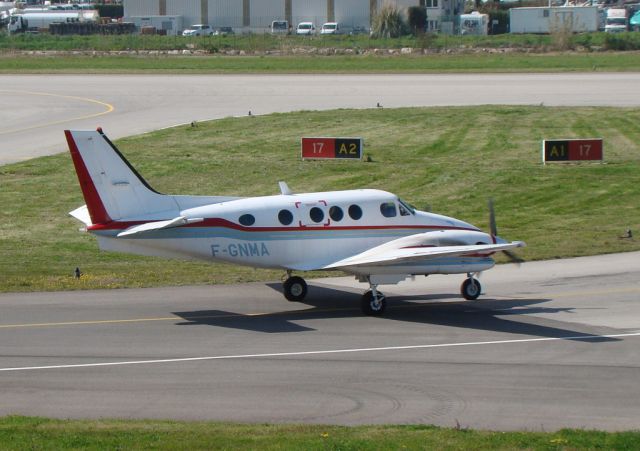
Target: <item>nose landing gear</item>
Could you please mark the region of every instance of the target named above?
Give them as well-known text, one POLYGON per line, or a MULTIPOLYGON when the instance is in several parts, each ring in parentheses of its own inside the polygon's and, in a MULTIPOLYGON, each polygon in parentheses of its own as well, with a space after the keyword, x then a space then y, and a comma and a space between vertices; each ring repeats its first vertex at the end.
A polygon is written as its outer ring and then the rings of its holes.
POLYGON ((469 300, 476 300, 480 296, 482 288, 480 282, 475 278, 473 273, 469 273, 467 278, 462 284, 460 290, 462 295, 464 299, 469 300))

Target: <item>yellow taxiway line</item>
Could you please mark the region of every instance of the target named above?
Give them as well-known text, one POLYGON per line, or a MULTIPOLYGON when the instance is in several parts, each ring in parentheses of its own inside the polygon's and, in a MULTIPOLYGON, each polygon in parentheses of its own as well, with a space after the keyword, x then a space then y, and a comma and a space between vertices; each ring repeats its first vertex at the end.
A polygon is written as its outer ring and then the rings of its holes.
MULTIPOLYGON (((203 319, 216 319, 246 317, 275 316, 282 315, 327 313, 345 311, 357 311, 358 307, 346 307, 342 308, 314 309, 305 309, 285 311, 248 313, 232 313, 216 315, 209 315, 186 317, 173 316, 124 319, 78 321, 38 323, 12 324, 0 325, 0 329, 9 329, 64 326, 136 323, 168 321, 195 321, 203 319)), ((577 297, 591 295, 601 295, 617 293, 627 293, 640 292, 640 287, 623 287, 611 290, 589 291, 575 291, 552 293, 547 294, 541 293, 539 296, 547 297, 551 299, 558 298, 577 297)), ((391 307, 395 309, 400 308, 416 308, 423 307, 428 304, 416 304, 397 306, 391 307)), ((521 300, 524 298, 509 297, 509 299, 517 300, 521 300)), ((428 305, 433 305, 438 303, 429 302, 428 305)))
POLYGON ((0 135, 26 131, 51 126, 58 125, 69 122, 93 118, 108 114, 114 111, 116 109, 113 105, 94 99, 84 97, 63 95, 41 92, 22 91, 10 90, 0 90, 0 92, 9 93, 15 93, 38 96, 46 96, 97 104, 107 108, 103 111, 98 113, 64 119, 45 123, 23 128, 4 131, 0 131, 0 135))

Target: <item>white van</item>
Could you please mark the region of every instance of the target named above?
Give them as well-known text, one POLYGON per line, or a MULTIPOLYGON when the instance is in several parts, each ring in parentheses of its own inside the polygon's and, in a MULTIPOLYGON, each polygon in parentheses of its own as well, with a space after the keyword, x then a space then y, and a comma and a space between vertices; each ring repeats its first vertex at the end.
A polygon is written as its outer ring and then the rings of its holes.
POLYGON ((315 34, 315 27, 313 23, 311 22, 300 22, 296 30, 296 34, 299 35, 311 35, 315 34))
POLYGON ((323 23, 320 33, 322 35, 331 35, 340 34, 340 28, 338 23, 336 22, 328 22, 324 24, 323 23))

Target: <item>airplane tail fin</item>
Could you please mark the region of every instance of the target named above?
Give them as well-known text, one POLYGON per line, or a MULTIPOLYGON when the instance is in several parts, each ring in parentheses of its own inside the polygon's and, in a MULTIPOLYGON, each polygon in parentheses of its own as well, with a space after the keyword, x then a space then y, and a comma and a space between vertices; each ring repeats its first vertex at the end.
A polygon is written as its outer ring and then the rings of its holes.
POLYGON ((113 221, 162 218, 176 214, 180 210, 174 197, 157 193, 131 165, 99 128, 98 131, 75 131, 65 130, 65 135, 87 207, 89 218, 75 210, 77 217, 83 217, 83 223, 90 218, 91 224, 105 224, 113 221))

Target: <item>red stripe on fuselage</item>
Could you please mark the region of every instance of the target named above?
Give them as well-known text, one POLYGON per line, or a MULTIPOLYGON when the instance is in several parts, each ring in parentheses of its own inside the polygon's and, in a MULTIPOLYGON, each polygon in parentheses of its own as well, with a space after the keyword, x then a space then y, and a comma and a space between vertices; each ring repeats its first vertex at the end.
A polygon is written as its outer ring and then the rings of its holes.
POLYGON ((112 222, 102 202, 84 162, 73 137, 70 130, 65 130, 65 134, 71 155, 85 201, 88 209, 91 220, 94 225, 89 228, 112 222))
MULTIPOLYGON (((249 232, 289 232, 320 231, 368 230, 387 230, 396 229, 435 230, 446 230, 479 231, 475 229, 447 226, 425 225, 383 225, 361 226, 346 226, 310 227, 306 226, 282 227, 246 227, 221 218, 208 218, 203 221, 178 227, 181 228, 196 228, 217 227, 249 232)), ((124 230, 130 227, 146 223, 150 221, 130 221, 126 222, 114 221, 107 224, 95 224, 87 228, 92 231, 108 230, 124 230)))

